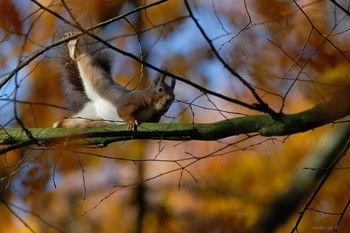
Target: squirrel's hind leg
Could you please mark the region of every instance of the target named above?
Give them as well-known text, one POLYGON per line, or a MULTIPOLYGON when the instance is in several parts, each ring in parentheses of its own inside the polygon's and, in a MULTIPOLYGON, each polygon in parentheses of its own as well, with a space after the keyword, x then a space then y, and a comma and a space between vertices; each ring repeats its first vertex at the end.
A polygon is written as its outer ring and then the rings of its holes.
POLYGON ((100 127, 105 126, 111 124, 115 123, 114 122, 101 119, 101 118, 96 112, 96 110, 94 106, 94 103, 90 102, 89 102, 85 104, 84 108, 77 113, 71 117, 63 119, 54 123, 52 128, 85 128, 100 127))
POLYGON ((100 127, 105 126, 111 124, 107 121, 106 121, 99 119, 89 119, 77 117, 75 117, 71 116, 73 117, 63 119, 54 123, 53 126, 53 128, 89 128, 100 127))

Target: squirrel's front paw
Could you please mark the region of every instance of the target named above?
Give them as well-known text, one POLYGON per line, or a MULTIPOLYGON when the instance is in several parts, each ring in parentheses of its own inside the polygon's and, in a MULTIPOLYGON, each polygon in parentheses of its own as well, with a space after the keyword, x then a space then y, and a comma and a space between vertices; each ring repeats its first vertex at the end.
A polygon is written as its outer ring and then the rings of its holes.
POLYGON ((53 128, 60 128, 62 124, 62 121, 58 121, 54 123, 52 127, 53 128))
MULTIPOLYGON (((67 44, 69 52, 70 57, 75 61, 77 60, 78 53, 77 49, 77 45, 78 39, 73 39, 69 41, 68 40, 67 44)), ((67 36, 71 36, 75 34, 73 32, 69 32, 64 34, 67 36)))
POLYGON ((68 119, 70 118, 67 118, 60 120, 54 123, 52 127, 55 128, 72 128, 76 127, 76 125, 74 121, 75 120, 68 119))
POLYGON ((133 121, 128 123, 127 130, 130 131, 136 131, 137 129, 138 124, 137 120, 135 120, 133 121))
POLYGON ((79 40, 75 39, 70 41, 69 41, 67 45, 68 45, 69 54, 71 58, 75 61, 77 60, 77 46, 76 48, 77 42, 79 40))

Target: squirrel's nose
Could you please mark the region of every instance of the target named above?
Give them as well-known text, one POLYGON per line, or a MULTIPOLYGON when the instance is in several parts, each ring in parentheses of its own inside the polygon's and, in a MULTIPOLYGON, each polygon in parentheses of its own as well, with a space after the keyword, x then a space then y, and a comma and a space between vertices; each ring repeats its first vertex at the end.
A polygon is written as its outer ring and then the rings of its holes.
POLYGON ((173 96, 168 95, 166 101, 167 105, 168 104, 172 103, 174 99, 173 96))

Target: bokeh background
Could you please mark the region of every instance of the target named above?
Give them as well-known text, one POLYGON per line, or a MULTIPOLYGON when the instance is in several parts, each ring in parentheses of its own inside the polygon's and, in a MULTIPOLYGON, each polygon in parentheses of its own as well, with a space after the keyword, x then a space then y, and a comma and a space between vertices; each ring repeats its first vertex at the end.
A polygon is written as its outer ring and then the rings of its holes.
MULTIPOLYGON (((262 137, 256 134, 242 135, 209 142, 191 141, 136 140, 114 143, 104 148, 93 147, 45 148, 31 146, 11 151, 0 156, 1 187, 0 232, 175 232, 245 232, 258 218, 264 208, 289 186, 292 176, 300 169, 299 165, 315 147, 322 136, 335 126, 327 125, 307 132, 283 137, 262 137)), ((232 0, 195 0, 189 2, 194 15, 226 62, 251 84, 266 103, 277 112, 294 113, 305 110, 338 95, 349 85, 350 18, 330 1, 232 0)), ((84 27, 89 27, 155 1, 89 0, 45 1, 0 0, 0 123, 3 128, 16 127, 51 127, 54 122, 71 114, 60 83, 61 70, 56 65, 60 47, 49 47, 70 26, 56 16, 39 7, 38 3, 74 23, 63 3, 84 27), (41 49, 46 51, 7 79, 17 66, 41 49)), ((99 35, 108 42, 151 63, 213 91, 251 104, 256 102, 250 91, 223 67, 190 17, 183 0, 170 0, 136 12, 100 28, 99 35)), ((313 201, 298 226, 298 232, 322 232, 336 229, 342 215, 341 233, 350 228, 348 204, 350 195, 349 155, 345 155, 313 201)), ((207 94, 178 81, 175 90, 176 100, 161 121, 171 123, 207 123, 259 113, 207 94)), ((130 88, 143 89, 159 74, 127 56, 111 51, 114 61, 113 74, 116 81, 130 88)), ((276 232, 290 232, 295 224, 302 202, 297 210, 276 232)), ((348 9, 350 1, 340 0, 339 4, 348 9)))

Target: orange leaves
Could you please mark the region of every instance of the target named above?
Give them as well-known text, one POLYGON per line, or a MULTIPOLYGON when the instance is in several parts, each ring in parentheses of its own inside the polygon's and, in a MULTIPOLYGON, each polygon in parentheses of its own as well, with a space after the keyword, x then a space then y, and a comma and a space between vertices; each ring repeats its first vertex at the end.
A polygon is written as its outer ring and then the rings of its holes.
MULTIPOLYGON (((1 14, 0 15, 0 28, 4 30, 4 32, 8 35, 13 33, 16 34, 21 34, 22 32, 22 23, 20 14, 17 8, 11 0, 2 0, 0 3, 1 14)), ((6 40, 6 35, 5 38, 1 38, 1 40, 6 40)))
MULTIPOLYGON (((256 10, 256 12, 260 14, 264 19, 265 20, 258 20, 261 21, 273 21, 277 23, 285 23, 285 16, 292 13, 292 11, 296 9, 295 8, 291 2, 287 1, 270 0, 270 1, 259 0, 254 2, 252 5, 256 10)), ((256 23, 257 23, 256 20, 252 20, 256 23)), ((250 8, 247 9, 250 10, 250 8)))
MULTIPOLYGON (((19 10, 18 10, 16 5, 10 0, 1 0, 0 3, 0 46, 5 45, 6 49, 0 47, 0 67, 4 67, 6 66, 9 59, 8 54, 9 54, 7 50, 10 46, 11 42, 9 43, 8 43, 12 35, 16 35, 18 36, 22 34, 23 26, 23 24, 19 10)), ((14 48, 11 48, 11 50, 14 50, 14 48)), ((12 51, 10 52, 13 53, 12 51)))
MULTIPOLYGON (((36 127, 42 126, 51 127, 53 123, 57 120, 57 113, 60 112, 54 105, 60 106, 64 107, 63 103, 62 88, 59 81, 58 76, 58 71, 54 71, 52 66, 49 62, 45 61, 39 61, 37 64, 33 63, 32 69, 31 76, 26 79, 22 84, 24 89, 25 88, 31 87, 28 98, 29 103, 22 103, 20 106, 23 112, 31 112, 31 114, 25 114, 21 117, 27 126, 36 127)), ((18 99, 24 99, 21 95, 18 99)))
MULTIPOLYGON (((67 5, 69 10, 74 16, 78 21, 80 23, 85 26, 90 26, 95 24, 112 18, 119 15, 121 9, 126 1, 120 0, 122 1, 98 0, 88 0, 84 1, 74 0, 65 1, 67 5)), ((62 5, 61 8, 63 11, 67 11, 62 5)), ((70 17, 67 18, 70 19, 70 17)))
MULTIPOLYGON (((144 20, 146 26, 152 26, 163 23, 165 21, 171 19, 173 19, 181 15, 182 11, 183 13, 182 1, 174 0, 170 1, 168 1, 162 4, 161 4, 157 7, 151 8, 147 10, 142 14, 143 16, 143 22, 144 20)), ((150 2, 152 1, 148 1, 146 2, 150 2)))

